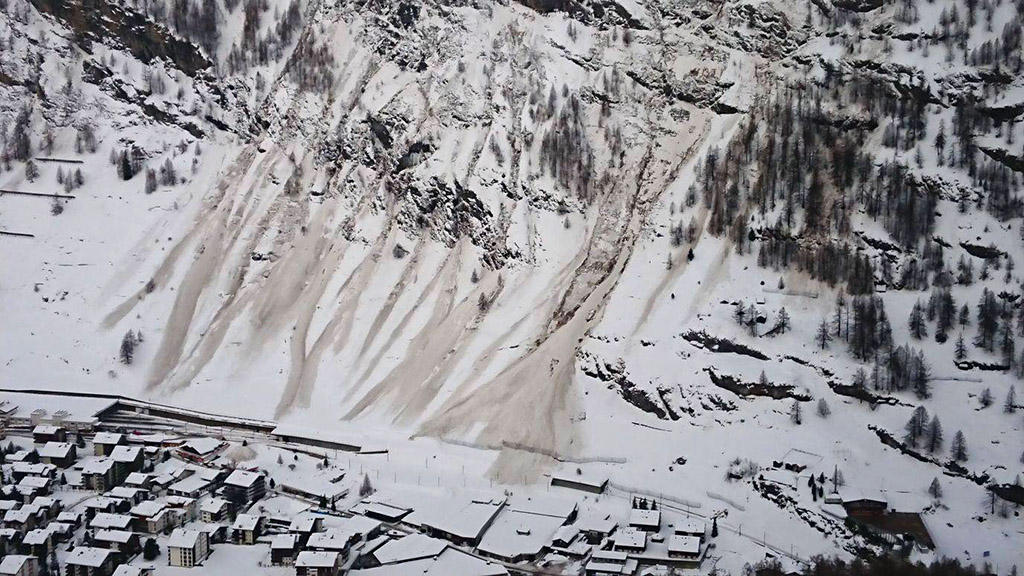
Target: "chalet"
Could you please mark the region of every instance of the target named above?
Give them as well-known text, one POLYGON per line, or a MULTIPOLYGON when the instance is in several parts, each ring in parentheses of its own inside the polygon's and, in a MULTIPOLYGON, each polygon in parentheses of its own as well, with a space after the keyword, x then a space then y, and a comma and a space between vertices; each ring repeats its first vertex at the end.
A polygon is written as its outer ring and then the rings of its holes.
POLYGON ((340 569, 340 554, 336 552, 319 551, 301 551, 295 560, 296 576, 338 576, 340 569))
POLYGON ((651 510, 635 508, 631 510, 629 520, 629 526, 646 532, 656 532, 660 531, 661 514, 659 510, 651 510))
POLYGON ((138 472, 142 470, 144 463, 144 459, 142 449, 136 446, 115 446, 111 452, 110 459, 114 461, 115 471, 115 483, 118 484, 132 472, 138 472))
POLYGON ((226 526, 219 524, 197 522, 193 525, 195 529, 206 533, 210 545, 227 542, 228 540, 228 530, 226 526))
POLYGON ((21 549, 22 553, 35 556, 39 558, 46 558, 54 547, 54 540, 49 529, 45 528, 37 528, 26 533, 21 542, 21 549))
POLYGON ((305 548, 309 550, 320 551, 334 551, 346 555, 351 546, 360 539, 357 535, 333 527, 321 532, 311 534, 306 544, 305 548))
POLYGON ((257 472, 238 469, 232 472, 224 481, 224 494, 227 499, 234 503, 252 502, 258 500, 264 496, 266 492, 264 476, 257 472))
POLYGON ((117 555, 109 550, 102 548, 78 546, 67 556, 65 563, 67 576, 111 576, 117 565, 117 555))
POLYGON ((200 497, 206 493, 212 491, 214 482, 198 474, 193 473, 167 486, 167 492, 173 495, 186 497, 195 499, 200 497))
POLYGON ((670 537, 667 544, 668 554, 670 558, 675 559, 693 561, 698 561, 700 558, 700 547, 701 541, 700 537, 696 536, 675 534, 670 537))
POLYGON ((602 540, 612 535, 617 530, 617 524, 609 518, 586 517, 580 520, 579 525, 580 532, 589 544, 600 544, 602 540))
POLYGON ((58 522, 69 524, 77 528, 81 525, 81 514, 74 511, 67 510, 59 513, 55 520, 58 522))
POLYGON ((275 566, 289 566, 293 565, 299 550, 297 534, 289 533, 274 535, 271 539, 271 564, 275 566))
POLYGON ((9 500, 5 499, 0 501, 0 517, 8 511, 16 509, 20 507, 22 503, 18 501, 14 500, 9 500))
POLYGON ((131 531, 119 530, 98 530, 93 537, 93 546, 105 548, 120 553, 122 558, 127 558, 135 554, 141 549, 139 536, 131 531))
POLYGON ((207 500, 200 505, 200 517, 203 522, 222 522, 227 518, 230 508, 230 502, 221 498, 212 498, 207 500))
POLYGON ((11 554, 4 557, 0 564, 0 576, 37 576, 40 570, 38 558, 30 555, 11 554))
POLYGON ((256 544, 256 539, 261 535, 263 528, 263 517, 252 514, 239 514, 232 525, 232 540, 237 544, 244 544, 249 545, 256 544))
POLYGON ((179 496, 169 496, 165 498, 165 506, 177 516, 179 525, 195 520, 198 516, 198 507, 197 500, 191 498, 179 496))
POLYGON ((33 428, 32 434, 34 443, 39 444, 45 444, 49 442, 66 442, 67 438, 67 431, 62 427, 51 425, 38 425, 33 428))
POLYGON ((586 576, 610 576, 631 575, 635 573, 638 565, 637 560, 629 558, 626 553, 622 552, 606 551, 595 551, 585 566, 584 570, 586 576))
POLYGON ((844 489, 840 493, 842 504, 847 513, 855 516, 878 515, 884 515, 888 508, 888 504, 885 498, 880 494, 869 494, 854 490, 848 490, 844 489))
POLYGON ((21 462, 30 463, 38 463, 39 461, 38 451, 34 448, 27 450, 19 450, 6 456, 6 461, 10 463, 17 463, 21 462))
POLYGON ((168 540, 169 565, 189 568, 201 565, 210 553, 208 535, 201 531, 176 528, 168 540))
POLYGON ((16 485, 16 489, 22 494, 25 502, 29 502, 37 496, 44 496, 50 494, 53 482, 50 478, 38 476, 26 476, 16 485))
POLYGON ((52 478, 56 478, 57 467, 52 464, 46 463, 31 463, 23 462, 16 462, 11 465, 11 471, 13 479, 16 483, 26 476, 38 476, 52 478))
POLYGON ((113 450, 116 446, 128 444, 123 434, 110 432, 97 432, 93 439, 94 454, 97 456, 110 456, 113 450))
POLYGON ((90 527, 96 530, 109 529, 122 530, 126 531, 131 530, 132 522, 132 517, 127 515, 106 513, 97 513, 89 523, 90 527))
POLYGON ((67 542, 74 536, 75 528, 72 524, 55 521, 48 524, 47 528, 51 533, 55 545, 62 542, 67 542))
POLYGON ((176 516, 167 510, 164 505, 152 500, 147 500, 133 507, 130 511, 134 528, 138 531, 151 534, 155 534, 163 532, 169 526, 174 525, 176 516))
POLYGON ((83 504, 87 515, 91 518, 92 515, 102 512, 112 513, 116 512, 119 501, 113 498, 102 496, 98 496, 88 500, 83 504))
POLYGON ((105 495, 110 499, 126 501, 133 505, 137 504, 149 498, 150 494, 147 490, 122 485, 115 487, 108 491, 105 495))
POLYGON ((124 486, 148 490, 153 486, 152 476, 139 472, 132 472, 123 481, 124 486))
POLYGON ((576 474, 566 473, 558 473, 552 474, 550 484, 552 486, 559 486, 582 491, 599 494, 604 492, 607 486, 608 482, 607 478, 597 476, 581 474, 578 470, 576 474))
POLYGON ((82 478, 84 486, 92 490, 103 492, 117 485, 115 473, 115 464, 113 460, 109 458, 102 458, 84 463, 82 467, 82 478))
POLYGON ((45 497, 41 496, 35 498, 30 505, 32 507, 43 514, 46 520, 54 518, 60 514, 63 508, 62 502, 51 497, 45 497))
POLYGON ((646 549, 648 532, 631 527, 628 527, 617 531, 612 538, 614 551, 630 553, 638 553, 642 552, 646 549))
POLYGON ((300 546, 304 548, 310 536, 314 533, 322 530, 323 521, 322 517, 307 514, 301 515, 293 519, 288 530, 289 532, 297 535, 300 546))
POLYGON ((225 447, 226 443, 220 440, 212 438, 203 437, 190 440, 182 444, 178 450, 179 455, 189 460, 199 462, 204 462, 211 459, 225 447))

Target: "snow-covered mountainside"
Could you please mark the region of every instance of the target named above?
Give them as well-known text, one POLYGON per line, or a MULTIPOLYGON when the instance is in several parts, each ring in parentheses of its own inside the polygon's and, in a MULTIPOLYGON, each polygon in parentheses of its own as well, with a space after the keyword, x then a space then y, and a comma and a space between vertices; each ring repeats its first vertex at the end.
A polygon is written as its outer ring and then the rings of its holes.
POLYGON ((1024 561, 1013 484, 1024 466, 1024 358, 1014 343, 1024 335, 1021 279, 1013 265, 1024 260, 1022 26, 1024 2, 1007 0, 468 0, 447 2, 398 0, 0 0, 0 386, 117 393, 216 412, 355 431, 388 430, 499 450, 490 473, 504 482, 530 482, 559 462, 589 462, 626 484, 686 501, 730 502, 736 524, 763 528, 804 554, 877 550, 879 543, 812 507, 805 489, 783 493, 758 470, 795 450, 857 491, 882 491, 897 510, 925 511, 938 555, 996 564, 1001 573, 1024 561), (928 493, 934 477, 945 496, 928 493))

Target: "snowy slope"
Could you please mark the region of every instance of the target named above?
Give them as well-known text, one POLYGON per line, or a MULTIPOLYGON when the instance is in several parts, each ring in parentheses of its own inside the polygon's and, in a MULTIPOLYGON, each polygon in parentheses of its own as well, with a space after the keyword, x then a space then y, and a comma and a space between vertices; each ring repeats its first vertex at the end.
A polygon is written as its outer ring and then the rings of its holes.
MULTIPOLYGON (((693 502, 732 501, 730 525, 792 534, 804 557, 829 550, 852 553, 861 542, 838 523, 826 535, 758 493, 750 479, 725 484, 725 471, 736 457, 768 466, 793 448, 815 454, 818 473, 842 469, 848 486, 883 491, 898 510, 927 509, 939 553, 974 561, 987 549, 1001 568, 1020 561, 1019 518, 989 513, 986 483, 1013 483, 1024 452, 1021 415, 1001 408, 1016 375, 953 364, 957 328, 944 343, 910 337, 906 315, 931 293, 900 284, 900 274, 923 256, 927 237, 942 239, 948 269, 962 256, 983 265, 965 246, 995 246, 1004 252, 986 280, 950 287, 954 299, 970 308, 969 345, 982 288, 1019 295, 1020 279, 1003 273, 1009 258, 1022 263, 1019 212, 992 213, 993 181, 1015 200, 1020 182, 1022 87, 1019 2, 985 3, 971 17, 960 1, 891 4, 756 2, 552 2, 412 3, 195 3, 199 14, 180 18, 169 3, 104 4, 112 14, 149 23, 125 32, 75 12, 75 1, 9 0, 0 17, 6 57, 0 65, 0 115, 10 169, 0 173, 0 190, 61 192, 56 172, 80 169, 85 181, 67 199, 0 194, 0 230, 34 236, 0 236, 0 384, 8 387, 113 392, 214 411, 370 434, 424 436, 500 450, 487 472, 502 481, 531 482, 563 460, 579 461, 632 487, 693 502), (785 209, 756 209, 764 147, 739 159, 728 151, 767 137, 766 111, 803 96, 837 132, 855 134, 868 172, 900 160, 936 199, 934 225, 910 247, 895 237, 893 226, 852 200, 865 183, 822 193, 849 221, 816 230, 801 201, 791 231, 803 247, 843 241, 873 264, 896 344, 919 347, 931 369, 931 397, 884 390, 885 402, 865 403, 840 393, 862 367, 840 335, 823 351, 814 338, 844 285, 823 280, 799 266, 759 266, 758 247, 785 209), (946 440, 937 465, 884 446, 872 426, 901 439, 904 425, 918 404, 941 418, 946 440), (922 136, 911 148, 890 145, 899 114, 832 80, 838 71, 908 107, 924 101, 922 136), (708 158, 732 158, 740 197, 724 231, 707 184, 708 158), (965 101, 988 120, 971 125, 982 173, 946 161, 965 101), (803 424, 792 423, 790 397, 740 396, 714 384, 712 375, 756 383, 761 373, 803 399, 803 424), (970 479, 941 468, 956 430, 967 435, 970 479), (37 178, 15 154, 18 116, 25 106, 37 178), (693 339, 699 332, 747 345, 768 359, 715 351, 693 339), (134 146, 144 171, 125 181, 110 160, 134 146), (733 321, 735 303, 753 304, 768 322, 751 330, 733 321), (178 178, 146 193, 146 167, 157 171, 169 160, 178 178), (119 354, 127 331, 142 334, 129 365, 119 354), (766 336, 782 307, 792 318, 788 332, 766 336), (937 506, 925 490, 939 476, 947 494, 937 506), (1017 69, 992 63, 990 53, 1016 54, 1017 69), (941 128, 948 142, 941 162, 933 144, 941 128), (207 5, 215 14, 216 36, 204 28, 207 5), (978 400, 987 387, 996 401, 982 411, 978 400), (828 419, 814 414, 820 398, 832 408, 828 419), (75 146, 89 132, 97 145, 75 146), (692 238, 673 237, 692 223, 692 238)), ((816 165, 828 172, 829 155, 807 149, 791 171, 802 183, 816 165)), ((999 364, 1001 354, 970 347, 969 360, 999 364)), ((803 490, 793 492, 801 507, 818 510, 803 490)))

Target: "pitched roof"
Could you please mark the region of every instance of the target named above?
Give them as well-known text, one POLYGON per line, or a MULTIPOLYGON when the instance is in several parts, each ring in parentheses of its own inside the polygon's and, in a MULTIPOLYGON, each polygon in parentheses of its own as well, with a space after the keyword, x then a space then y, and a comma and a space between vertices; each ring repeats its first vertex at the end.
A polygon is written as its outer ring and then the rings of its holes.
POLYGON ((232 472, 224 481, 225 484, 245 488, 249 488, 261 478, 261 475, 257 472, 238 469, 232 472))
POLYGON ((78 546, 66 557, 66 563, 69 564, 96 568, 101 566, 111 554, 111 551, 106 549, 93 547, 78 546))
POLYGON ((93 439, 93 444, 108 445, 117 444, 124 440, 124 435, 119 433, 107 432, 97 432, 93 439))
POLYGON ((232 526, 232 529, 243 530, 255 530, 260 522, 260 516, 251 514, 239 514, 236 518, 232 526))
POLYGON ((141 455, 142 451, 140 447, 119 445, 112 450, 110 457, 116 462, 128 463, 133 462, 141 455))
POLYGON ((312 551, 301 551, 295 562, 295 567, 334 567, 338 561, 339 553, 332 551, 324 551, 320 552, 312 551))
POLYGON ((33 556, 25 555, 12 554, 5 557, 0 562, 0 574, 5 575, 16 575, 20 572, 25 563, 35 559, 33 556))
POLYGON ((181 548, 194 548, 197 544, 202 533, 201 531, 177 528, 172 533, 168 541, 168 547, 181 548))
POLYGON ((41 458, 64 458, 69 456, 71 451, 74 449, 74 445, 66 442, 51 442, 46 443, 44 446, 38 449, 38 453, 41 458))

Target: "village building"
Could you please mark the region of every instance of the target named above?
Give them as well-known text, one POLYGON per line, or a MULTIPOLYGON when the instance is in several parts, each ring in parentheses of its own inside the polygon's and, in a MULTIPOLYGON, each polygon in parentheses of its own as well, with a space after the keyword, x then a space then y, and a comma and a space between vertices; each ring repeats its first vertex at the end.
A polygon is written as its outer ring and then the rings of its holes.
POLYGON ((122 485, 113 488, 104 495, 111 499, 126 501, 133 505, 135 505, 149 498, 151 494, 146 490, 122 485))
POLYGON ((169 496, 164 499, 165 506, 177 515, 179 525, 192 521, 198 518, 198 504, 196 499, 179 496, 169 496))
POLYGON ((93 537, 93 546, 105 548, 120 553, 122 558, 127 558, 135 554, 141 549, 139 535, 133 532, 124 530, 98 530, 93 537))
POLYGON ((51 478, 56 478, 57 467, 49 463, 34 463, 21 461, 13 463, 10 468, 12 477, 16 483, 26 476, 37 476, 51 478))
POLYGON ((299 550, 298 541, 298 535, 291 533, 273 535, 270 543, 271 551, 271 564, 275 566, 289 566, 293 565, 299 550))
POLYGON ((108 458, 102 458, 85 462, 82 466, 82 477, 83 483, 86 488, 100 492, 104 492, 117 485, 115 473, 115 464, 113 460, 108 458))
POLYGON ((238 515, 232 525, 232 540, 237 544, 251 545, 256 543, 256 539, 262 534, 263 524, 263 518, 258 515, 242 513, 238 515))
POLYGON ((25 476, 17 484, 18 491, 23 495, 25 502, 30 502, 37 496, 42 496, 50 494, 53 482, 51 478, 40 476, 25 476))
POLYGON ((116 568, 112 575, 113 576, 152 576, 154 572, 153 567, 146 567, 123 564, 116 568))
POLYGON ((128 444, 123 434, 110 432, 97 432, 93 439, 94 454, 97 456, 110 456, 113 450, 116 446, 128 444))
POLYGON ((0 576, 37 576, 40 570, 38 558, 30 555, 9 554, 0 561, 0 576))
POLYGON ((228 528, 221 524, 217 524, 198 522, 191 526, 195 529, 206 533, 210 545, 227 542, 228 540, 228 528))
POLYGON ((693 561, 699 561, 701 553, 700 548, 701 541, 700 537, 696 536, 675 534, 670 537, 667 544, 669 558, 693 561))
POLYGON ((123 530, 131 530, 133 518, 129 515, 115 514, 102 512, 96 514, 89 523, 90 527, 96 530, 108 529, 123 530))
POLYGON ((21 544, 21 549, 22 553, 42 558, 46 558, 54 547, 54 541, 51 533, 48 528, 37 528, 26 533, 23 538, 21 544))
POLYGON ((581 519, 578 525, 581 533, 588 543, 596 545, 606 538, 610 537, 617 530, 617 524, 610 518, 586 517, 581 519))
POLYGON ((289 527, 289 532, 297 535, 300 547, 304 547, 308 541, 309 537, 314 533, 322 530, 323 519, 321 517, 308 514, 303 514, 293 519, 289 527))
POLYGON ((69 510, 66 510, 61 512, 57 515, 56 520, 58 522, 70 524, 75 527, 81 526, 81 513, 69 510))
POLYGON ((17 463, 21 462, 30 463, 38 463, 39 459, 37 449, 33 448, 26 450, 18 450, 11 454, 7 455, 6 460, 9 463, 17 463))
POLYGON ((142 449, 136 446, 123 446, 119 445, 114 447, 111 453, 110 458, 114 463, 115 484, 119 484, 131 473, 141 471, 144 465, 144 459, 142 449))
POLYGON ((263 475, 257 472, 242 470, 234 470, 224 481, 224 494, 227 499, 233 503, 237 504, 252 502, 258 500, 264 496, 266 492, 265 481, 263 475))
POLYGON ((630 553, 641 553, 646 549, 648 532, 632 527, 627 527, 617 531, 612 538, 614 551, 630 553))
POLYGON ((200 504, 200 517, 203 522, 211 523, 214 522, 222 522, 226 520, 228 516, 230 508, 230 504, 227 500, 220 498, 211 498, 200 504))
POLYGON ((552 486, 558 486, 593 493, 599 494, 604 492, 608 483, 608 478, 585 474, 580 472, 574 474, 572 473, 560 472, 552 474, 550 484, 552 486))
POLYGON ((351 508, 350 511, 362 514, 370 518, 390 523, 398 523, 413 510, 377 501, 364 500, 351 508))
POLYGON ((125 486, 149 490, 153 484, 151 475, 139 472, 132 472, 124 480, 122 484, 125 486))
POLYGON ((73 549, 65 560, 66 576, 111 576, 118 562, 116 554, 107 549, 87 546, 78 546, 73 549))
POLYGON ((66 442, 67 438, 67 431, 62 427, 51 425, 38 425, 33 428, 32 434, 34 443, 39 444, 45 444, 49 442, 66 442))
POLYGON ((217 439, 205 437, 201 437, 186 441, 179 447, 178 451, 179 455, 188 460, 196 462, 204 462, 212 458, 226 446, 226 442, 217 439))
POLYGON ((320 551, 301 551, 295 560, 296 576, 335 576, 339 575, 341 558, 340 554, 336 552, 320 551))
POLYGON ((622 552, 606 551, 595 551, 585 566, 584 570, 586 576, 622 576, 635 574, 638 566, 637 560, 628 557, 626 553, 622 552))
POLYGON ((505 505, 505 500, 487 501, 469 500, 461 502, 457 501, 416 510, 406 518, 406 522, 420 527, 428 535, 442 538, 460 545, 477 545, 485 531, 489 528, 505 505))
POLYGON ((189 568, 200 565, 209 555, 209 546, 208 535, 201 531, 176 528, 168 540, 168 549, 169 565, 189 568))
POLYGON ((135 529, 141 532, 152 534, 161 533, 175 522, 175 515, 169 512, 164 505, 154 500, 147 500, 136 505, 130 511, 133 521, 133 525, 135 529))
POLYGON ((684 519, 676 522, 674 526, 674 533, 678 535, 691 536, 695 536, 702 539, 706 534, 706 525, 703 521, 692 519, 684 519))
POLYGON ((636 529, 648 532, 656 532, 660 530, 661 516, 660 510, 651 510, 635 508, 631 510, 629 520, 629 526, 636 529))

